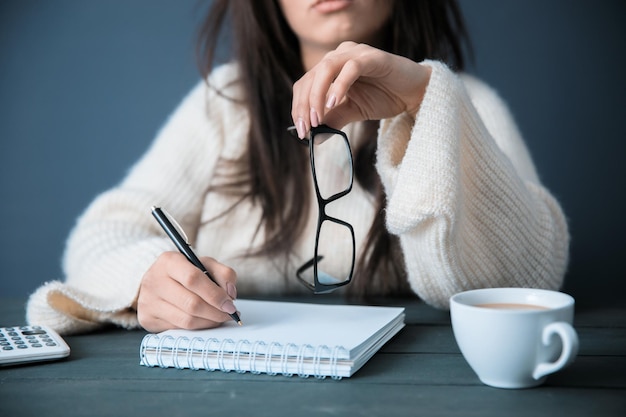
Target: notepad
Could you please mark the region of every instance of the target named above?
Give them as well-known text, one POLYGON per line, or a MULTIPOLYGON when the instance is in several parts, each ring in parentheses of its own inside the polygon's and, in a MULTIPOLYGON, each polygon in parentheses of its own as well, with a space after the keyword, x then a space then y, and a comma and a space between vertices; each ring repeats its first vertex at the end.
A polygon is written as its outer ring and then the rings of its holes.
POLYGON ((143 338, 140 349, 140 364, 145 366, 213 371, 263 373, 272 375, 330 377, 337 379, 351 376, 365 364, 380 348, 404 327, 404 307, 390 307, 316 304, 237 299, 237 306, 242 315, 243 327, 229 321, 219 328, 203 330, 170 330, 155 334, 148 334, 143 338))

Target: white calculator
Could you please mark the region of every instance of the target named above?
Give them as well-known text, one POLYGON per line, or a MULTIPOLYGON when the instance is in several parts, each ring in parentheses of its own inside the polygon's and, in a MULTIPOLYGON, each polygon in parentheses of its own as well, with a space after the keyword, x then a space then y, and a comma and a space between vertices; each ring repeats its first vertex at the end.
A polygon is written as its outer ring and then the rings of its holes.
POLYGON ((26 326, 0 327, 0 366, 51 360, 67 357, 70 353, 70 348, 57 332, 46 326, 26 326))

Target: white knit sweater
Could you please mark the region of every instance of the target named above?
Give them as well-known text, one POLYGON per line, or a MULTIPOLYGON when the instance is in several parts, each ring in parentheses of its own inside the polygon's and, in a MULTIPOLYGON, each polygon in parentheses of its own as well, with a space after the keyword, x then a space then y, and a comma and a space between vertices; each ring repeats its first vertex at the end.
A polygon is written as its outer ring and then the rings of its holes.
MULTIPOLYGON (((519 286, 557 289, 561 285, 567 263, 569 238, 566 222, 558 203, 539 182, 533 163, 507 107, 491 89, 473 77, 455 74, 439 62, 425 61, 433 70, 420 110, 415 119, 405 114, 383 121, 379 132, 377 166, 388 200, 386 211, 388 231, 399 236, 411 287, 426 303, 446 309, 450 295, 462 290, 480 287, 519 286)), ((305 291, 295 278, 295 268, 312 256, 317 210, 312 208, 307 226, 294 248, 296 257, 285 275, 282 263, 266 258, 241 258, 241 254, 263 238, 263 233, 256 233, 261 211, 246 200, 222 217, 218 216, 234 204, 236 198, 206 191, 218 172, 224 174, 218 160, 236 158, 246 151, 246 138, 249 122, 246 110, 200 83, 194 88, 168 120, 149 149, 118 186, 100 195, 79 219, 68 240, 64 260, 65 282, 51 280, 31 295, 27 307, 27 322, 47 324, 65 334, 89 331, 109 322, 129 328, 139 326, 133 308, 142 276, 162 251, 176 250, 149 213, 151 205, 162 205, 183 225, 199 254, 212 256, 237 270, 239 296, 305 291)), ((334 214, 354 225, 358 248, 364 240, 374 216, 373 198, 357 185, 334 214)), ((233 64, 218 68, 211 76, 211 83, 225 87, 228 95, 237 97, 236 68, 233 64)), ((346 131, 353 138, 355 126, 347 126, 346 131)))

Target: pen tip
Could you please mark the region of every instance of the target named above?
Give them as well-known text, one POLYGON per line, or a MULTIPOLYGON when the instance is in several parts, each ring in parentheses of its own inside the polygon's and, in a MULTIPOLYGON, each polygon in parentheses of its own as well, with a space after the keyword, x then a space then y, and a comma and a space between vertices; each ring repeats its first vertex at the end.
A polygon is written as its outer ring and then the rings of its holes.
POLYGON ((240 321, 237 322, 239 326, 242 326, 242 322, 240 321))

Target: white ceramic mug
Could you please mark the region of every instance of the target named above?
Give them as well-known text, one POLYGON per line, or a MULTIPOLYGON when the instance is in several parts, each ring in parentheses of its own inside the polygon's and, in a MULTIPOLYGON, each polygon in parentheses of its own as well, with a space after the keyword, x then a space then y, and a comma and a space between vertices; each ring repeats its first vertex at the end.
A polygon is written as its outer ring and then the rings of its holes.
POLYGON ((561 369, 573 361, 578 351, 578 337, 572 326, 574 311, 574 298, 561 292, 526 288, 491 288, 466 291, 450 297, 450 310, 453 330, 456 341, 464 357, 482 382, 493 387, 506 388, 526 388, 542 384, 548 375, 561 369))

